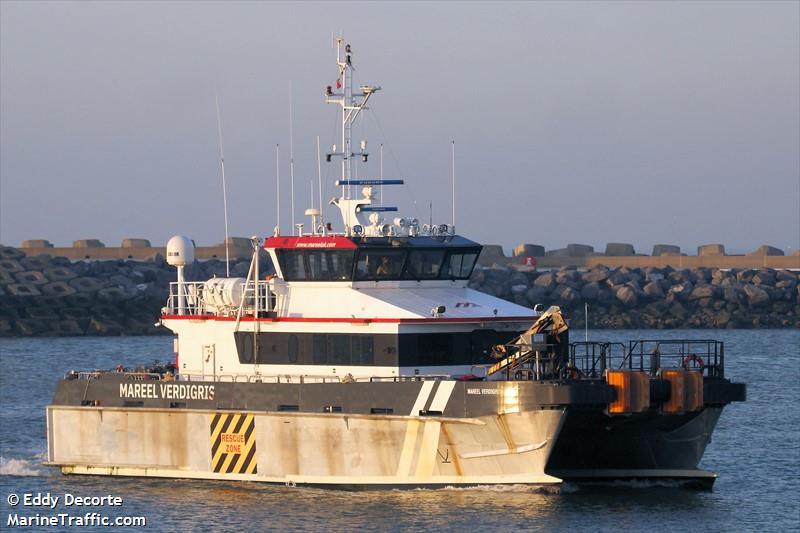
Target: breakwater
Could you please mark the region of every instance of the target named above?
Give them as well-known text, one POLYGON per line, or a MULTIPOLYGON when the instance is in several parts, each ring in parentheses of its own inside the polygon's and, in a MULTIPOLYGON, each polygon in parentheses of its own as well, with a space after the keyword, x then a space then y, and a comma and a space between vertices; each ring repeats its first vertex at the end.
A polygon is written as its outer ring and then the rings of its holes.
MULTIPOLYGON (((584 304, 589 306, 589 327, 594 328, 800 328, 800 291, 798 273, 783 269, 736 269, 651 267, 639 268, 594 266, 588 269, 580 269, 573 266, 547 270, 516 264, 476 267, 470 287, 530 307, 537 304, 562 306, 576 328, 584 327, 584 304)), ((72 261, 66 258, 44 254, 29 256, 16 248, 0 247, 0 336, 58 336, 81 335, 97 336, 170 334, 167 329, 154 326, 167 300, 170 282, 175 281, 175 269, 169 266, 159 254, 148 260, 121 259, 101 261, 72 261)), ((187 266, 187 280, 202 280, 226 275, 224 260, 210 259, 187 266)), ((245 277, 250 261, 238 259, 231 263, 231 276, 245 277)))
POLYGON ((800 290, 797 272, 771 269, 733 269, 727 270, 707 268, 680 269, 651 267, 637 268, 596 266, 586 270, 569 267, 545 271, 521 268, 495 267, 476 269, 470 281, 470 287, 529 307, 538 304, 560 306, 571 320, 572 327, 584 328, 585 307, 588 303, 589 328, 652 328, 661 329, 684 328, 800 328, 800 290))

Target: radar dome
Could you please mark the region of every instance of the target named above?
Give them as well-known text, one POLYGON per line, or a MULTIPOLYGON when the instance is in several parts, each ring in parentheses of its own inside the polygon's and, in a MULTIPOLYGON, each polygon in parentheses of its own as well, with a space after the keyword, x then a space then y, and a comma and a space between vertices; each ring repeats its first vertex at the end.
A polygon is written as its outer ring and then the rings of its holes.
POLYGON ((194 242, 187 237, 178 235, 171 238, 168 242, 166 248, 167 257, 166 258, 167 263, 173 266, 184 266, 194 262, 194 242))

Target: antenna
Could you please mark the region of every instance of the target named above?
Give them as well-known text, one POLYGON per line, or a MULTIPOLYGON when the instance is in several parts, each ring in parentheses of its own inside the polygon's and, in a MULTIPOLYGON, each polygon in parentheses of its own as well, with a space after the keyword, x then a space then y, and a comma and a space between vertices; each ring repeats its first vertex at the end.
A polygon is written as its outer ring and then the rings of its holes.
POLYGON ((289 87, 289 122, 290 144, 290 178, 291 200, 291 214, 292 230, 294 233, 295 223, 295 211, 294 192, 293 151, 293 113, 292 90, 292 84, 290 80, 289 87))
POLYGON ((451 147, 451 153, 452 185, 452 221, 453 231, 455 231, 456 215, 456 198, 455 193, 456 189, 455 182, 455 142, 453 139, 451 147))
POLYGON ((276 231, 276 235, 280 235, 280 220, 281 222, 280 213, 280 165, 279 167, 280 153, 279 144, 276 144, 276 208, 277 218, 276 231))
POLYGON ((588 302, 585 302, 585 342, 589 343, 588 342, 588 302))
POLYGON ((221 171, 223 194, 224 220, 225 243, 224 241, 226 260, 226 277, 230 276, 229 246, 228 229, 227 195, 226 186, 226 182, 224 162, 224 157, 221 122, 221 118, 218 95, 215 86, 215 104, 217 117, 218 127, 219 153, 221 167, 221 171))
POLYGON ((317 156, 318 178, 319 210, 320 208, 320 222, 323 227, 323 234, 326 234, 326 232, 323 212, 322 193, 321 165, 320 140, 319 135, 316 137, 317 145, 317 156))

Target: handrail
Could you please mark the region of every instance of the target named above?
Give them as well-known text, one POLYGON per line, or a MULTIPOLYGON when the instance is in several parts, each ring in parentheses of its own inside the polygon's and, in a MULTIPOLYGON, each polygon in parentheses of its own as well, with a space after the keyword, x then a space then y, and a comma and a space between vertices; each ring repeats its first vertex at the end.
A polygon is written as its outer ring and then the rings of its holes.
POLYGON ((254 316, 259 313, 274 311, 277 303, 276 295, 270 288, 270 280, 250 280, 239 284, 241 297, 238 302, 231 302, 231 305, 220 305, 209 302, 205 297, 206 281, 169 282, 169 296, 168 296, 165 309, 168 314, 179 314, 179 298, 184 298, 183 315, 205 315, 236 316, 241 308, 241 316, 254 316))
POLYGON ((629 341, 627 346, 619 342, 576 342, 570 344, 570 365, 585 375, 593 377, 601 377, 606 369, 630 370, 650 373, 656 377, 663 369, 680 368, 700 371, 710 377, 724 377, 724 342, 708 339, 683 339, 661 340, 646 339, 629 341))

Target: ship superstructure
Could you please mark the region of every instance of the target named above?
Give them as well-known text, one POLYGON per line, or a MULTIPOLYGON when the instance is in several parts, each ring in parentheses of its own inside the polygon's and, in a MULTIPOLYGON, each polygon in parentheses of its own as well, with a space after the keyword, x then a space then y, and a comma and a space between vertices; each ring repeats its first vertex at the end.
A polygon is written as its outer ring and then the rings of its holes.
POLYGON ((481 246, 457 234, 452 224, 421 224, 413 217, 384 218, 398 209, 376 200, 376 187, 402 186, 403 180, 353 179, 353 163, 369 159, 366 140, 353 147, 351 127, 380 86, 353 87, 351 46, 339 38, 336 45, 337 83, 325 88, 325 101, 341 107, 341 142, 325 155, 327 160, 341 159, 340 196, 330 202, 340 210, 342 228, 337 231, 312 207, 309 232, 299 225, 289 234, 252 239, 253 255, 247 277, 186 281, 183 268, 194 261, 192 240, 176 235, 167 246, 167 260, 179 270, 160 322, 175 333, 175 373, 74 372, 61 381, 48 414, 48 458, 66 473, 238 479, 290 484, 409 487, 511 483, 558 484, 564 479, 675 478, 711 485, 714 476, 696 469, 723 405, 744 398, 744 388, 725 379, 722 349, 711 340, 679 347, 662 343, 635 359, 633 345, 619 359, 612 344, 569 343, 568 326, 557 307, 539 312, 468 288, 481 246))

